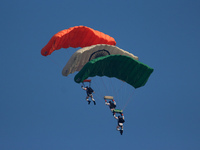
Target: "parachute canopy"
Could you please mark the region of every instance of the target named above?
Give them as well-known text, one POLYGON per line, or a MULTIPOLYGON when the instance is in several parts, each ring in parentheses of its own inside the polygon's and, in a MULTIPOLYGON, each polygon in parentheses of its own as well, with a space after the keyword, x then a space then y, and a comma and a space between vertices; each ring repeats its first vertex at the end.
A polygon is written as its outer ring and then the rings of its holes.
POLYGON ((104 100, 107 100, 105 99, 109 100, 113 100, 114 99, 113 96, 104 96, 104 100))
POLYGON ((88 78, 88 77, 101 76, 114 77, 118 79, 122 80, 136 88, 138 88, 145 85, 149 77, 153 71, 153 69, 142 63, 128 56, 118 55, 109 55, 101 57, 92 60, 88 62, 74 78, 74 81, 77 83, 84 82, 82 81, 88 78))
POLYGON ((41 54, 44 56, 50 55, 53 51, 63 48, 67 48, 71 47, 75 48, 80 47, 84 47, 99 44, 117 45, 116 44, 116 42, 114 38, 108 35, 101 32, 85 26, 77 26, 67 29, 63 30, 55 34, 50 40, 45 47, 41 50, 41 54))
POLYGON ((93 59, 104 56, 109 55, 113 55, 117 54, 124 55, 131 57, 136 60, 138 60, 138 57, 116 46, 104 44, 96 44, 98 45, 94 45, 82 48, 83 49, 80 49, 73 54, 63 69, 62 74, 63 76, 67 76, 70 74, 75 72, 76 71, 80 71, 87 62, 93 59))
POLYGON ((114 108, 113 113, 123 113, 123 110, 119 109, 115 109, 114 108))
POLYGON ((91 82, 91 79, 86 79, 82 82, 91 82))

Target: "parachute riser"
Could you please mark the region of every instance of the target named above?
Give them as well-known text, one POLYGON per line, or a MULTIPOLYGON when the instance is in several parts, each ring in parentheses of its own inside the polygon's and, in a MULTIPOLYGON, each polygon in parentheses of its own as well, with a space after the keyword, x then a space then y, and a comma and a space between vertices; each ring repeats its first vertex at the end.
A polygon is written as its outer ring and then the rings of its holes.
POLYGON ((91 79, 85 79, 82 83, 82 84, 85 88, 85 84, 83 83, 88 82, 89 82, 89 87, 91 87, 91 79))

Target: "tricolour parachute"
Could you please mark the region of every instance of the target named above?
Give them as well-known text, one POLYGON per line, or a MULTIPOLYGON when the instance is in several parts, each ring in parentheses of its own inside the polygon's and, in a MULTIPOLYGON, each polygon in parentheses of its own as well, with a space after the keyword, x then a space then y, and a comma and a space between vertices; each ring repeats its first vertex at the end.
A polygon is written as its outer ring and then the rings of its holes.
POLYGON ((63 69, 62 73, 64 76, 68 76, 70 74, 75 72, 76 71, 80 71, 87 62, 91 60, 96 59, 96 58, 108 55, 113 55, 117 54, 124 55, 131 57, 136 60, 138 60, 138 57, 116 46, 104 44, 96 44, 98 45, 94 45, 80 49, 73 54, 63 69))
POLYGON ((114 77, 120 80, 124 81, 129 84, 136 88, 138 88, 145 85, 149 77, 153 71, 153 69, 142 63, 128 56, 118 55, 109 55, 101 57, 92 60, 87 63, 75 77, 74 80, 75 82, 80 83, 89 77, 101 76, 99 77, 105 76, 110 77, 114 77))
POLYGON ((108 35, 101 32, 85 26, 77 26, 67 29, 63 30, 55 34, 50 40, 45 47, 41 50, 41 54, 44 56, 50 55, 53 51, 63 48, 67 48, 71 47, 75 48, 80 47, 84 47, 99 44, 117 45, 116 44, 116 42, 114 38, 108 35))

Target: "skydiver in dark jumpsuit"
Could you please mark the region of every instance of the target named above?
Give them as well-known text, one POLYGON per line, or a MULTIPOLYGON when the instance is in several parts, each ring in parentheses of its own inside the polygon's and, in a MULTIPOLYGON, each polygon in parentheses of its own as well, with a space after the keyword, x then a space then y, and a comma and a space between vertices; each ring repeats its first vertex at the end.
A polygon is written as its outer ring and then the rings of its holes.
POLYGON ((121 114, 121 117, 119 114, 118 118, 115 114, 114 117, 114 118, 118 120, 118 124, 116 129, 121 132, 120 133, 122 136, 123 132, 123 123, 125 122, 123 114, 121 114), (121 128, 121 129, 120 130, 120 128, 121 128))
POLYGON ((92 93, 96 93, 94 91, 91 87, 86 86, 86 87, 81 86, 83 90, 86 90, 87 95, 86 98, 87 103, 88 101, 88 105, 89 105, 91 101, 89 100, 89 96, 91 99, 94 103, 95 106, 96 104, 96 103, 93 97, 92 93))
POLYGON ((114 111, 116 107, 116 103, 114 99, 111 101, 107 102, 107 100, 105 100, 105 104, 109 106, 110 109, 114 116, 114 111))

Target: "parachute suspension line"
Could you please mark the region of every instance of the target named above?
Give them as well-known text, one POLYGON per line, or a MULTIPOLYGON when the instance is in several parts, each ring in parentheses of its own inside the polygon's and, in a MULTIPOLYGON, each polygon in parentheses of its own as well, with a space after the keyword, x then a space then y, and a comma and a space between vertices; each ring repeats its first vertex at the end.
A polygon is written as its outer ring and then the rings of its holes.
MULTIPOLYGON (((116 86, 113 85, 112 78, 109 80, 109 86, 112 86, 108 89, 112 90, 111 93, 115 94, 115 90, 114 87, 116 86)), ((111 73, 110 70, 109 72, 111 73)))
MULTIPOLYGON (((121 106, 121 103, 124 101, 121 101, 121 100, 123 96, 122 92, 121 92, 123 84, 124 86, 123 81, 121 84, 120 81, 119 82, 120 83, 119 86, 117 81, 117 84, 115 81, 110 80, 110 85, 111 83, 112 88, 111 88, 113 91, 114 100, 117 102, 117 106, 121 106), (113 83, 114 82, 114 85, 113 83)), ((117 80, 119 79, 115 79, 115 78, 112 80, 117 80)))
MULTIPOLYGON (((103 79, 100 77, 101 79, 101 81, 104 87, 104 91, 105 89, 107 93, 108 89, 109 90, 106 85, 103 79)), ((105 67, 100 66, 101 69, 102 67, 102 71, 101 71, 103 75, 103 68, 105 67)), ((105 95, 104 94, 104 96, 105 96, 105 95)))
MULTIPOLYGON (((101 100, 105 95, 107 95, 109 91, 110 94, 109 90, 113 89, 111 88, 110 88, 108 83, 105 83, 107 80, 101 77, 98 77, 98 80, 94 80, 98 82, 96 85, 102 85, 103 87, 104 88, 99 88, 98 86, 97 90, 98 88, 98 96, 101 100)), ((101 68, 101 69, 102 75, 104 71, 103 70, 104 67, 100 67, 102 66, 98 67, 101 68)))
MULTIPOLYGON (((123 110, 124 110, 130 101, 132 97, 134 92, 132 92, 129 96, 129 98, 127 100, 125 105, 124 106, 123 110)), ((128 80, 128 77, 127 78, 128 80)))
POLYGON ((121 87, 124 87, 125 83, 122 81, 120 84, 120 86, 118 90, 117 89, 117 94, 116 94, 119 100, 118 99, 119 106, 123 106, 124 102, 123 104, 124 100, 121 99, 124 99, 124 95, 126 95, 125 91, 127 90, 124 91, 124 88, 121 87), (120 95, 121 95, 121 96, 120 97, 120 95))
POLYGON ((105 84, 103 79, 101 77, 101 81, 103 85, 105 90, 108 91, 106 84, 105 84))
POLYGON ((99 80, 101 79, 97 80, 96 79, 95 82, 93 85, 94 85, 94 89, 95 93, 94 92, 95 98, 96 99, 99 101, 103 101, 102 100, 105 95, 105 91, 104 93, 105 90, 101 87, 97 85, 102 85, 102 82, 99 80), (96 81, 98 82, 97 84, 96 81))
POLYGON ((82 86, 86 87, 85 86, 84 81, 83 83, 82 81, 82 86))
POLYGON ((124 110, 126 108, 130 101, 133 96, 134 92, 132 92, 132 95, 131 93, 125 105, 122 110, 124 110))
POLYGON ((91 80, 89 83, 89 87, 91 87, 91 80))
POLYGON ((118 88, 117 92, 118 94, 120 90, 124 85, 124 81, 122 81, 122 82, 119 89, 118 88))
POLYGON ((93 94, 97 95, 94 97, 98 97, 98 98, 101 102, 104 95, 103 94, 104 92, 103 91, 105 90, 98 85, 102 85, 103 82, 101 81, 100 80, 98 76, 96 80, 95 78, 92 82, 93 82, 92 87, 94 89, 95 93, 93 94))
MULTIPOLYGON (((107 85, 104 83, 103 82, 104 86, 105 87, 106 87, 106 94, 108 94, 107 92, 109 92, 109 95, 111 94, 112 96, 115 92, 115 87, 112 82, 113 78, 112 77, 109 81, 108 79, 109 84, 108 82, 107 85), (109 91, 112 90, 111 92, 109 91)), ((100 67, 102 68, 102 71, 101 71, 103 75, 104 71, 103 68, 105 67, 100 67)), ((109 74, 111 74, 111 68, 109 71, 109 74)), ((105 95, 104 94, 104 96, 105 96, 105 95)))
POLYGON ((92 80, 93 84, 92 82, 92 86, 90 85, 91 88, 94 89, 95 93, 93 94, 97 95, 95 97, 99 95, 99 87, 95 85, 99 85, 96 83, 96 80, 92 80), (98 92, 97 90, 98 88, 98 92))
MULTIPOLYGON (((116 102, 117 102, 117 106, 121 107, 122 106, 123 106, 124 99, 123 97, 125 92, 121 92, 123 91, 122 87, 125 85, 123 81, 113 77, 113 79, 112 77, 109 81, 109 86, 110 86, 112 87, 108 90, 113 90, 111 91, 112 97, 113 95, 116 102), (117 82, 115 81, 118 80, 117 82)), ((110 69, 109 72, 109 74, 112 74, 112 69, 110 69)))

